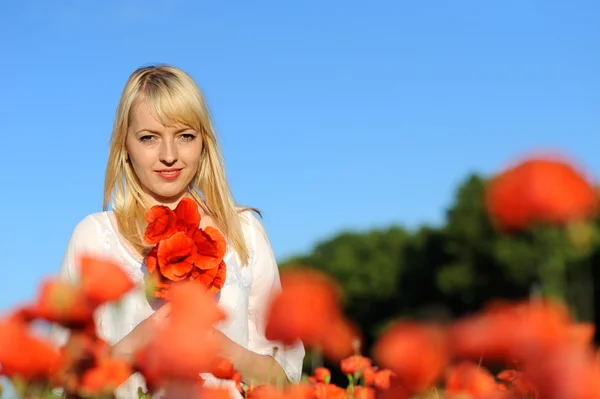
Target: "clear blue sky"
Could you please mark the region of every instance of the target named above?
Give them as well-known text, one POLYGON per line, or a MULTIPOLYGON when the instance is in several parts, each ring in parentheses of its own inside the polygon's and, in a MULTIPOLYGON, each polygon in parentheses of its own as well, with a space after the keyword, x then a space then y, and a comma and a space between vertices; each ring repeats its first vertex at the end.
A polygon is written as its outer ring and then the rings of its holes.
POLYGON ((4 0, 0 14, 2 151, 0 245, 3 271, 0 305, 3 309, 31 296, 41 277, 57 271, 73 226, 87 214, 101 210, 103 176, 112 121, 121 88, 134 68, 153 62, 173 63, 191 73, 205 92, 216 120, 233 190, 241 203, 261 208, 278 258, 309 250, 314 243, 343 229, 365 229, 399 223, 409 226, 440 222, 458 184, 470 171, 491 172, 519 153, 541 146, 561 148, 579 159, 596 176, 600 175, 600 26, 598 1, 518 0, 490 1, 301 1, 87 1, 4 0))

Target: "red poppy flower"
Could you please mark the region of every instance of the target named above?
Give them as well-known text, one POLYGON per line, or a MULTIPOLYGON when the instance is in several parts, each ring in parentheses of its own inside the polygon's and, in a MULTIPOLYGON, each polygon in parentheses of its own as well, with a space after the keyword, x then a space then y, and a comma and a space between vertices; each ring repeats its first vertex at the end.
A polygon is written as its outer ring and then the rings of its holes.
POLYGON ((168 279, 174 281, 180 281, 186 278, 192 270, 194 258, 196 252, 196 248, 192 239, 183 232, 177 232, 172 236, 161 241, 158 247, 157 256, 158 262, 158 266, 162 275, 168 279))
POLYGON ((61 359, 60 352, 48 342, 34 336, 29 332, 27 324, 22 323, 14 319, 0 321, 0 374, 11 377, 16 376, 28 379, 48 378, 56 372, 62 364, 61 359))
POLYGON ((497 391, 497 385, 494 377, 487 369, 477 364, 470 362, 462 362, 449 369, 445 377, 445 394, 448 398, 457 397, 481 397, 492 394, 497 391))
POLYGON ((445 332, 440 326, 410 322, 397 322, 384 331, 374 346, 374 360, 381 366, 393 371, 403 387, 412 392, 421 392, 431 387, 441 376, 449 360, 448 344, 445 332))
POLYGON ((266 331, 266 337, 271 340, 276 340, 292 346, 297 340, 301 340, 306 347, 320 348, 330 360, 337 361, 352 353, 352 345, 355 339, 352 333, 354 329, 342 314, 339 289, 333 280, 324 274, 315 270, 307 268, 291 268, 283 271, 281 275, 282 290, 271 303, 268 311, 266 331))
POLYGON ((152 245, 156 245, 162 240, 169 237, 176 232, 176 220, 177 218, 174 212, 166 206, 162 205, 157 205, 148 210, 146 214, 146 219, 148 225, 145 231, 144 239, 147 244, 152 245))
POLYGON ((83 291, 88 298, 99 304, 118 300, 125 294, 134 288, 134 284, 123 268, 113 261, 107 259, 103 259, 86 255, 80 257, 81 282, 83 291))
POLYGON ((181 281, 192 280, 203 284, 210 294, 216 294, 222 289, 226 278, 226 266, 223 260, 226 252, 227 244, 225 239, 218 229, 210 226, 203 229, 199 228, 201 218, 197 204, 193 199, 185 198, 177 206, 174 211, 162 206, 155 206, 148 211, 147 220, 151 221, 146 232, 148 236, 147 242, 158 242, 148 253, 145 260, 147 269, 152 278, 152 286, 150 290, 154 296, 168 300, 170 284, 181 281))
POLYGON ((201 218, 196 201, 190 198, 183 198, 176 207, 174 211, 176 218, 176 227, 177 231, 183 231, 187 234, 192 235, 199 227, 201 218))
POLYGON ((215 228, 211 226, 209 226, 204 229, 196 230, 193 236, 193 240, 196 246, 197 250, 194 261, 195 266, 201 269, 210 269, 219 265, 223 258, 226 252, 226 241, 222 234, 215 228))
POLYGON ((562 225, 574 221, 588 220, 594 216, 598 208, 598 195, 596 190, 588 179, 570 163, 555 158, 530 158, 502 172, 493 178, 489 184, 486 194, 486 202, 488 211, 495 223, 504 230, 517 230, 522 229, 533 223, 541 222, 562 225))
POLYGON ((84 290, 77 286, 65 281, 59 280, 44 280, 40 287, 37 300, 30 306, 26 308, 28 314, 33 317, 60 324, 67 327, 74 328, 82 328, 93 323, 93 315, 97 304, 92 302, 85 294, 84 290))

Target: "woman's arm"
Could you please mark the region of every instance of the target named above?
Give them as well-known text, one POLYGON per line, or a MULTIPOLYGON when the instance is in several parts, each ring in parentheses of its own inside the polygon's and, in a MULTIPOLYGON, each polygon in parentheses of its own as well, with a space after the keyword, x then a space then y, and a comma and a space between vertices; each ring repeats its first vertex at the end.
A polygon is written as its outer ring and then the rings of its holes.
POLYGON ((255 385, 272 384, 277 386, 286 385, 291 382, 283 368, 272 356, 260 354, 246 348, 236 343, 219 331, 215 330, 220 337, 222 343, 223 353, 223 357, 231 362, 236 370, 240 373, 242 381, 249 385, 255 385))
POLYGON ((249 312, 248 316, 249 334, 248 349, 244 348, 232 342, 224 345, 230 356, 230 361, 236 365, 245 382, 251 384, 251 379, 255 378, 261 381, 269 380, 275 383, 299 382, 301 378, 303 361, 305 354, 304 345, 300 342, 290 347, 267 339, 265 333, 270 301, 281 291, 281 285, 278 266, 266 232, 262 224, 254 214, 248 213, 245 229, 245 233, 248 238, 251 256, 247 267, 251 268, 252 280, 249 297, 249 312))
POLYGON ((149 343, 155 329, 169 316, 171 311, 170 304, 167 304, 162 306, 155 312, 136 326, 124 337, 111 347, 111 356, 122 358, 131 363, 134 362, 135 353, 149 343))

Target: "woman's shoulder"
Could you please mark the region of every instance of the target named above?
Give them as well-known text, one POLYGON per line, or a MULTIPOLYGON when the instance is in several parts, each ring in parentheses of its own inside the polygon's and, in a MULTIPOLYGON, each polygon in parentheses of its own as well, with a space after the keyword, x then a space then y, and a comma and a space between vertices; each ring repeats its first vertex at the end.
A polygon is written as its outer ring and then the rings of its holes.
POLYGON ((101 244, 104 240, 103 236, 108 229, 108 220, 107 213, 103 212, 99 212, 86 215, 76 222, 68 241, 66 253, 61 270, 65 273, 72 276, 76 275, 75 266, 76 258, 80 253, 97 254, 103 254, 103 248, 101 244))
POLYGON ((267 250, 271 251, 271 246, 269 237, 264 224, 262 220, 262 216, 259 212, 252 208, 244 208, 239 211, 239 215, 245 240, 247 244, 251 260, 255 257, 257 253, 267 250))
POLYGON ((103 231, 113 229, 110 220, 110 211, 104 211, 89 214, 78 220, 76 223, 72 233, 72 238, 76 239, 81 238, 85 238, 89 239, 90 237, 99 235, 103 231))
POLYGON ((259 211, 253 208, 245 207, 238 207, 238 213, 241 225, 243 230, 245 234, 250 233, 254 234, 257 231, 264 231, 264 227, 262 221, 261 222, 262 217, 259 211))

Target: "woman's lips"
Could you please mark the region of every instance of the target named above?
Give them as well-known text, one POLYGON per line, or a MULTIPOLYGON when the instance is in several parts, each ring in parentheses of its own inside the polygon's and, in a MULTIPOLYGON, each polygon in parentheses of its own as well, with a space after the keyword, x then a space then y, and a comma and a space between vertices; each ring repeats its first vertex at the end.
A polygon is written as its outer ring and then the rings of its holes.
POLYGON ((160 177, 166 180, 173 180, 177 178, 180 174, 181 173, 181 169, 166 169, 164 170, 155 171, 160 177))

